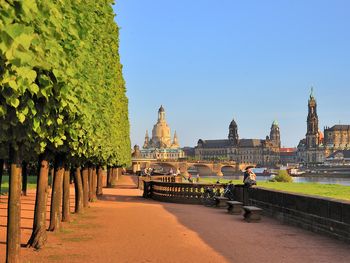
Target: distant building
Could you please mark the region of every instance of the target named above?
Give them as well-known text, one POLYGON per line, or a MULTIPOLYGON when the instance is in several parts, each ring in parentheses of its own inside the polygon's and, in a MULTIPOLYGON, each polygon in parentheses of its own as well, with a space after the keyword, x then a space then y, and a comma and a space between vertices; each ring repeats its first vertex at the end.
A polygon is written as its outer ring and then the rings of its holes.
POLYGON ((282 165, 293 164, 297 163, 298 161, 297 148, 280 148, 280 162, 282 165))
POLYGON ((183 147, 182 149, 184 152, 186 157, 189 158, 195 158, 195 148, 193 147, 183 147))
POLYGON ((334 125, 332 128, 326 127, 323 134, 319 129, 319 121, 317 113, 317 103, 313 93, 313 89, 312 88, 308 103, 308 107, 307 128, 306 138, 302 139, 299 143, 298 148, 298 157, 299 161, 307 164, 311 164, 322 163, 333 153, 340 150, 350 150, 350 125, 334 125))
POLYGON ((280 130, 277 121, 274 121, 270 130, 270 136, 267 136, 266 139, 239 139, 238 131, 238 127, 235 121, 233 119, 229 126, 229 130, 228 139, 210 140, 198 140, 197 146, 195 148, 195 157, 202 160, 207 160, 220 159, 234 161, 238 163, 244 163, 255 164, 265 166, 273 166, 279 163, 280 159, 279 151, 281 143, 280 138, 280 130))
POLYGON ((143 148, 140 152, 142 158, 152 159, 167 160, 177 160, 185 157, 185 153, 180 147, 176 131, 174 133, 173 140, 171 140, 171 133, 170 128, 166 122, 165 113, 163 106, 161 106, 158 111, 158 119, 152 130, 152 138, 150 138, 147 130, 146 133, 143 148))
POLYGON ((331 153, 340 150, 350 150, 350 125, 335 125, 331 128, 327 127, 324 130, 324 145, 327 149, 327 153, 331 153))
POLYGON ((326 158, 326 164, 335 165, 350 165, 350 150, 338 150, 326 158))

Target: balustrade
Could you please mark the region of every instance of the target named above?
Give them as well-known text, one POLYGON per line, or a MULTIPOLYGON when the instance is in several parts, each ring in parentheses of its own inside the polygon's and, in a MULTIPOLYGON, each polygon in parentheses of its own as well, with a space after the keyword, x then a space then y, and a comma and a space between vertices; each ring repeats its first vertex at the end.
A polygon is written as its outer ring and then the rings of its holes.
POLYGON ((227 184, 212 184, 190 183, 183 183, 155 181, 153 180, 151 181, 144 181, 144 197, 149 198, 160 201, 169 202, 191 204, 202 204, 204 196, 203 195, 207 187, 208 188, 215 188, 215 191, 220 191, 221 193, 227 184))

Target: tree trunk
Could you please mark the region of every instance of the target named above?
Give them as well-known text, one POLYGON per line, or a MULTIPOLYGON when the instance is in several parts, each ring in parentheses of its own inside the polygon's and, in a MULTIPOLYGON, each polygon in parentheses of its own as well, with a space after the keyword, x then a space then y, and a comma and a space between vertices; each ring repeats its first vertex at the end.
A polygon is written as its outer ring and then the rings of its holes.
POLYGON ((95 165, 93 168, 93 172, 92 177, 93 181, 92 185, 93 187, 92 191, 93 193, 92 198, 93 196, 93 201, 96 201, 97 199, 97 194, 96 196, 97 190, 97 183, 98 185, 97 179, 98 181, 97 176, 97 169, 95 165))
POLYGON ((112 169, 111 167, 107 167, 107 188, 111 188, 113 186, 111 185, 112 179, 112 169))
POLYGON ((64 169, 63 162, 61 157, 56 157, 55 164, 55 171, 53 181, 53 186, 51 198, 50 219, 50 225, 48 230, 51 231, 56 231, 60 229, 60 210, 62 198, 62 191, 63 185, 64 169))
POLYGON ((89 202, 92 202, 93 200, 93 190, 92 192, 93 186, 93 170, 91 166, 89 166, 88 171, 88 179, 89 195, 89 202))
POLYGON ((118 168, 112 168, 111 181, 111 187, 115 187, 117 183, 116 180, 117 182, 117 178, 118 168))
POLYGON ((97 182, 96 167, 94 166, 89 168, 89 201, 92 202, 96 201, 96 192, 97 182))
POLYGON ((21 205, 20 201, 21 193, 21 164, 19 156, 19 150, 11 146, 9 155, 10 159, 10 170, 8 202, 7 230, 6 263, 15 263, 20 262, 21 233, 20 225, 21 215, 21 205))
POLYGON ((82 181, 81 170, 78 166, 78 168, 76 168, 74 175, 75 196, 75 213, 79 214, 84 212, 83 199, 83 188, 82 181))
POLYGON ((27 196, 27 178, 28 174, 27 167, 27 163, 28 162, 24 161, 22 163, 22 195, 27 196))
POLYGON ((97 175, 97 196, 99 196, 103 195, 103 169, 100 165, 98 168, 97 175))
POLYGON ((27 244, 27 247, 32 247, 36 249, 39 249, 43 247, 47 240, 46 223, 46 211, 49 187, 48 185, 49 169, 49 163, 46 157, 41 157, 40 164, 40 172, 37 179, 37 186, 35 206, 33 229, 32 235, 27 244))
POLYGON ((64 173, 63 186, 63 194, 62 213, 62 221, 65 222, 69 222, 70 220, 70 169, 67 168, 64 173))
POLYGON ((50 188, 53 189, 53 182, 54 178, 55 170, 56 169, 52 168, 50 170, 50 188))
POLYGON ((0 194, 1 196, 1 191, 2 179, 4 168, 4 160, 2 159, 0 159, 0 194))
POLYGON ((89 171, 87 167, 84 167, 82 173, 83 192, 83 204, 84 208, 90 207, 89 206, 88 202, 89 200, 89 183, 88 181, 89 171))

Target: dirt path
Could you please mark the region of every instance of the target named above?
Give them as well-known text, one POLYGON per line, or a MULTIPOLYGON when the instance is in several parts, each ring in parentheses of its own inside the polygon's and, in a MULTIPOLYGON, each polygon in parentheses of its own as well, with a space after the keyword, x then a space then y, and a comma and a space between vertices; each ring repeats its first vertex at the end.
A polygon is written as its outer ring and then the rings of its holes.
MULTIPOLYGON (((64 230, 57 234, 50 233, 47 247, 38 253, 30 249, 22 249, 23 262, 161 262, 250 262, 279 262, 350 262, 350 246, 343 243, 296 228, 283 225, 277 221, 264 217, 262 222, 257 224, 251 224, 243 222, 241 216, 230 216, 222 210, 200 206, 162 203, 143 199, 138 189, 126 189, 134 184, 131 178, 122 178, 119 189, 104 189, 103 199, 91 204, 91 208, 84 215, 73 218, 72 222, 64 226, 64 230)), ((4 245, 0 245, 0 252, 2 255, 4 245)))

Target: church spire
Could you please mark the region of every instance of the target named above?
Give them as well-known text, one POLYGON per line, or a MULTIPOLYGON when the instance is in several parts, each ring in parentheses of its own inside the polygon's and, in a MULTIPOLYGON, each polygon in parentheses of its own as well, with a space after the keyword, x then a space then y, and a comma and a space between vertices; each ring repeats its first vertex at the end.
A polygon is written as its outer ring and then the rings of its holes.
POLYGON ((314 87, 311 86, 310 96, 310 100, 313 99, 315 99, 314 94, 314 87))
POLYGON ((172 146, 174 146, 178 147, 179 145, 177 134, 176 130, 175 129, 173 140, 172 146))
POLYGON ((146 130, 145 138, 143 148, 145 149, 149 147, 149 139, 148 130, 146 130))

